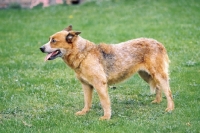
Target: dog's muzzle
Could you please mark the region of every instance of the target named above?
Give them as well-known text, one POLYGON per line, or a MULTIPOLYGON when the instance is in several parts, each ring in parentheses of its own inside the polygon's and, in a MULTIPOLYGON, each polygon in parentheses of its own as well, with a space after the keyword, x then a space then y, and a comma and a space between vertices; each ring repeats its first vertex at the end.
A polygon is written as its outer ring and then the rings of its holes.
POLYGON ((51 52, 48 52, 46 51, 44 46, 40 47, 39 49, 42 51, 40 52, 47 53, 47 56, 45 57, 45 61, 50 60, 52 60, 58 57, 62 57, 63 55, 61 51, 60 50, 60 49, 55 50, 51 52))

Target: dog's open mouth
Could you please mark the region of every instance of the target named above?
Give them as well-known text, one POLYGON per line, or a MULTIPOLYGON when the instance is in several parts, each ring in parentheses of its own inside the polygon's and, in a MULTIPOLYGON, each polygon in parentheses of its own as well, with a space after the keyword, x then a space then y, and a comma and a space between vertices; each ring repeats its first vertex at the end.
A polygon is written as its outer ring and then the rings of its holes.
POLYGON ((52 60, 58 57, 61 57, 62 56, 62 52, 59 50, 55 50, 55 51, 48 53, 46 57, 45 56, 45 61, 50 60, 52 60))

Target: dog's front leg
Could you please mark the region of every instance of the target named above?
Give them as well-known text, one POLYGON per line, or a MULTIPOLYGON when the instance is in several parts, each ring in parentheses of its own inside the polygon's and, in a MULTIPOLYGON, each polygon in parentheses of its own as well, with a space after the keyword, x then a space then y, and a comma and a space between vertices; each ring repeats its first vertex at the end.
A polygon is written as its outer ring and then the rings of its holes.
POLYGON ((84 104, 85 104, 83 109, 82 110, 77 112, 76 115, 84 115, 90 110, 92 103, 92 97, 93 87, 87 84, 83 83, 82 82, 82 86, 84 93, 84 104))
POLYGON ((98 95, 100 99, 101 104, 104 111, 104 116, 100 117, 100 120, 109 120, 111 117, 111 110, 110 97, 109 99, 107 84, 103 82, 100 82, 96 84, 95 83, 94 88, 96 88, 98 95))

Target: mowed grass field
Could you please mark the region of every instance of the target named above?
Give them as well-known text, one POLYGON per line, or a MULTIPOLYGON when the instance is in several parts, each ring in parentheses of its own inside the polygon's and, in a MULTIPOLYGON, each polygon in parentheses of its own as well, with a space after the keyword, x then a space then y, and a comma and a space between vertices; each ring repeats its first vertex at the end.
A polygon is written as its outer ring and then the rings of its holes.
POLYGON ((51 133, 138 133, 200 133, 200 2, 196 0, 116 0, 97 1, 92 0, 81 5, 71 6, 63 5, 51 6, 44 9, 40 6, 30 9, 12 9, 0 10, 0 115, 0 132, 3 133, 51 133), (170 84, 175 103, 175 110, 170 113, 165 113, 166 103, 166 99, 164 95, 162 103, 158 104, 150 104, 155 96, 150 94, 149 86, 136 74, 131 78, 122 83, 109 87, 109 92, 112 103, 112 118, 108 121, 99 121, 99 117, 103 115, 103 111, 101 107, 97 93, 94 91, 92 110, 85 116, 78 117, 73 114, 83 108, 83 94, 80 83, 75 77, 74 72, 60 59, 44 62, 45 55, 39 51, 39 47, 48 41, 50 35, 67 27, 71 23, 76 31, 82 31, 81 36, 96 43, 104 42, 110 44, 117 43, 140 37, 144 37, 153 38, 163 43, 167 50, 171 61, 170 66, 170 84))

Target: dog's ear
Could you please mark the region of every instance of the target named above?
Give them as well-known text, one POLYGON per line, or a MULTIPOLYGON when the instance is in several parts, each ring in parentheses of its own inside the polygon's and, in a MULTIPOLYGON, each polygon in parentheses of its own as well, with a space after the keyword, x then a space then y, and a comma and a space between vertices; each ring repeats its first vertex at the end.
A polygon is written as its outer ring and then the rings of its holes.
POLYGON ((72 30, 72 25, 69 25, 68 27, 63 30, 70 31, 72 30))
POLYGON ((82 32, 78 31, 73 32, 77 35, 82 34, 80 33, 82 32))
POLYGON ((71 43, 74 36, 75 35, 73 35, 69 33, 66 37, 66 41, 69 43, 71 43))
POLYGON ((66 36, 66 40, 68 43, 72 43, 74 37, 80 34, 82 32, 76 31, 73 31, 69 32, 70 33, 66 36))

